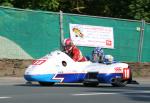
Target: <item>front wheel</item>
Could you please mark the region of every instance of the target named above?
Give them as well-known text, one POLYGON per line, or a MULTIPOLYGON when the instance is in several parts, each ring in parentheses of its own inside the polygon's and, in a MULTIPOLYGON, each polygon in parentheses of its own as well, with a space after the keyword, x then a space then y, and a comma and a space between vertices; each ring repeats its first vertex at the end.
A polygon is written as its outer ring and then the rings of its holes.
POLYGON ((38 83, 42 86, 52 86, 56 83, 52 82, 40 82, 38 83))
POLYGON ((99 83, 98 79, 85 79, 83 83, 84 86, 89 87, 95 87, 99 85, 99 83))
POLYGON ((98 83, 83 83, 84 86, 89 87, 96 87, 100 84, 98 83))

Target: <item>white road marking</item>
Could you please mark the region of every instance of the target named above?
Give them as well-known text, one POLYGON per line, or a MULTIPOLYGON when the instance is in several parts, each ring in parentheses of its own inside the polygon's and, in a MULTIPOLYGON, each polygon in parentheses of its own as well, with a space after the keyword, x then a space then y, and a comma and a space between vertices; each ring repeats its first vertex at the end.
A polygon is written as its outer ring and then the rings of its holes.
POLYGON ((88 93, 74 94, 70 94, 73 96, 85 96, 98 95, 110 95, 119 94, 130 93, 128 94, 137 93, 135 94, 140 93, 138 94, 143 93, 150 93, 150 91, 138 91, 134 90, 136 91, 132 90, 134 91, 130 91, 124 92, 126 91, 119 93, 110 93, 112 92, 108 93, 104 92, 98 93, 88 93))
POLYGON ((71 94, 74 96, 80 96, 93 95, 107 95, 118 94, 116 93, 85 93, 81 94, 71 94))
POLYGON ((132 91, 122 92, 125 93, 137 93, 135 94, 142 93, 150 93, 149 89, 148 91, 144 91, 138 90, 140 91, 134 90, 132 91))
POLYGON ((13 97, 0 97, 0 99, 6 99, 11 98, 13 97))
POLYGON ((150 93, 150 91, 142 91, 145 93, 150 93))

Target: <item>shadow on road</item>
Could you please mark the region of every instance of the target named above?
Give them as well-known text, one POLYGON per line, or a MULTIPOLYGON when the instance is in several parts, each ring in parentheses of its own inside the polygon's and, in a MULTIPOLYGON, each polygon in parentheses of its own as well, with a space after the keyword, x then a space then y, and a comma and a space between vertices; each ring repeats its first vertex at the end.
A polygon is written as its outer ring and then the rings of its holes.
POLYGON ((92 92, 96 93, 100 93, 102 92, 109 93, 117 93, 118 95, 122 95, 128 98, 133 101, 135 101, 148 102, 150 103, 150 87, 149 85, 135 85, 137 86, 133 85, 128 85, 130 86, 122 87, 110 87, 110 88, 102 86, 103 87, 99 86, 100 88, 104 88, 103 89, 97 90, 93 90, 85 91, 89 93, 89 92, 94 93, 92 92))
POLYGON ((132 100, 137 101, 141 101, 144 102, 142 101, 149 102, 150 102, 150 93, 125 93, 123 94, 132 100))
MULTIPOLYGON (((110 84, 103 84, 103 85, 95 86, 95 87, 94 86, 92 87, 92 86, 84 86, 82 83, 57 83, 57 84, 55 84, 53 86, 41 86, 40 84, 36 83, 36 84, 33 83, 33 84, 17 84, 13 86, 26 86, 27 87, 28 86, 28 87, 58 87, 61 88, 61 87, 64 88, 64 87, 70 87, 71 88, 71 87, 74 88, 74 87, 82 87, 82 88, 85 88, 88 87, 88 88, 120 88, 120 87, 112 87, 110 84)), ((121 87, 122 88, 122 87, 121 87)))
POLYGON ((135 101, 141 102, 139 101, 144 102, 150 102, 150 85, 128 85, 125 87, 112 87, 112 86, 108 84, 104 85, 100 85, 97 87, 86 87, 82 84, 80 83, 74 84, 70 83, 70 84, 68 83, 64 83, 66 84, 56 84, 52 86, 41 86, 38 84, 18 84, 13 86, 17 86, 30 87, 35 87, 42 88, 40 87, 44 88, 42 87, 47 88, 52 88, 50 89, 55 88, 68 88, 69 91, 71 87, 72 89, 77 88, 81 88, 80 90, 85 93, 85 92, 90 93, 114 93, 118 95, 120 95, 124 97, 126 97, 131 100, 137 102, 135 101))

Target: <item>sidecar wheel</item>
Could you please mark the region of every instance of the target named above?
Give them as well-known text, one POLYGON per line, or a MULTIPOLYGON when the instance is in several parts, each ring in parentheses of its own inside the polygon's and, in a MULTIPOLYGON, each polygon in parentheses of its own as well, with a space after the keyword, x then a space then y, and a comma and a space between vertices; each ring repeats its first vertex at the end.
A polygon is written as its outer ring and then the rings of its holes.
POLYGON ((127 85, 128 81, 125 81, 118 78, 114 79, 113 78, 111 85, 115 87, 125 87, 127 85))
POLYGON ((40 82, 38 83, 42 86, 52 86, 56 83, 52 82, 40 82))

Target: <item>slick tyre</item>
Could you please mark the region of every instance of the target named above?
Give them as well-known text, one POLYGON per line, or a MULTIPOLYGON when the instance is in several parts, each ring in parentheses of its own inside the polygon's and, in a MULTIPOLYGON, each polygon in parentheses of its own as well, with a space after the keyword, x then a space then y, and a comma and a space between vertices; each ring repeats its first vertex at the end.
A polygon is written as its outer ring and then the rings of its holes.
POLYGON ((125 87, 127 85, 128 81, 116 81, 110 84, 113 86, 116 87, 125 87))
POLYGON ((94 87, 98 86, 99 83, 83 83, 84 86, 89 87, 94 87))
POLYGON ((42 86, 52 86, 56 83, 52 82, 40 82, 38 83, 42 86))

